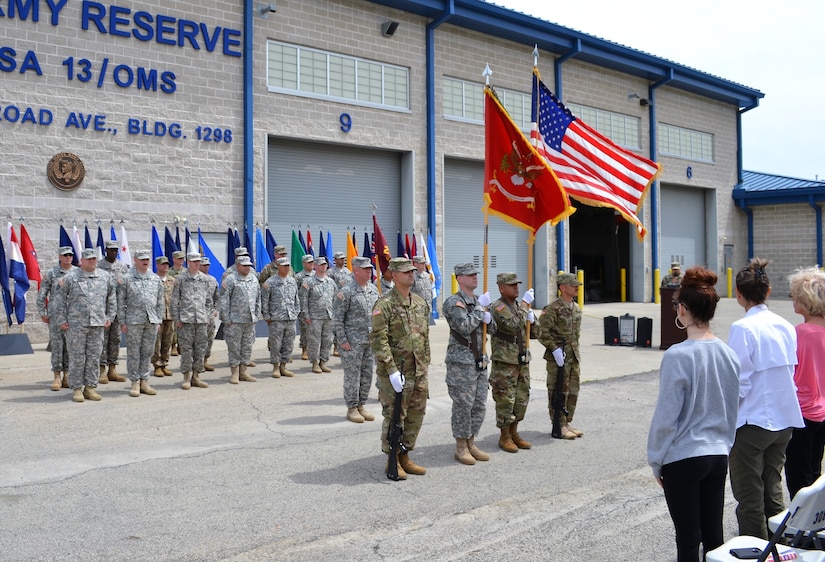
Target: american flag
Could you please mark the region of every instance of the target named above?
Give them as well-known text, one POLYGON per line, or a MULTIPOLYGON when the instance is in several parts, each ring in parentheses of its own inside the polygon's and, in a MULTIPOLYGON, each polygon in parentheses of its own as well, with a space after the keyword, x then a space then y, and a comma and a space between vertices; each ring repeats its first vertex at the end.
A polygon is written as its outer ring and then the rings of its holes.
POLYGON ((645 235, 646 231, 637 213, 651 183, 659 171, 659 165, 615 144, 609 139, 578 119, 551 93, 534 72, 533 79, 533 118, 531 139, 538 152, 546 159, 569 196, 586 205, 614 208, 628 221, 636 225, 640 238, 645 235))

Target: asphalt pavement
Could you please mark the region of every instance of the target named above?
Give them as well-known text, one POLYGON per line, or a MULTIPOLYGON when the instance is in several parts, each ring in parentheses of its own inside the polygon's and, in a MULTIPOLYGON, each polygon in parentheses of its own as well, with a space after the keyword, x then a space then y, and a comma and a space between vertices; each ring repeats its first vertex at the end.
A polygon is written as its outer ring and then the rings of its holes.
MULTIPOLYGON (((374 388, 368 408, 378 420, 358 425, 345 420, 339 359, 331 359, 332 374, 316 374, 295 354, 295 378, 271 379, 265 338, 257 338, 253 358, 259 365, 249 370, 259 381, 230 386, 225 344, 217 340, 213 357, 216 371, 205 376, 210 388, 183 391, 175 357, 172 377, 151 378, 158 396, 128 397, 128 382, 98 386, 102 402, 72 403, 70 390, 50 391, 49 353, 39 344, 32 355, 0 356, 0 526, 0 560, 452 560, 456 559, 499 560, 675 560, 674 534, 662 492, 653 479, 645 459, 647 429, 656 402, 659 361, 659 305, 638 303, 586 304, 581 341, 583 383, 575 423, 586 435, 574 442, 551 439, 543 348, 534 340, 530 406, 519 433, 534 444, 532 449, 513 454, 498 450, 492 398, 477 442, 492 460, 467 467, 455 461, 444 362, 448 329, 441 319, 431 329, 430 401, 413 459, 428 469, 428 474, 393 483, 384 476, 385 457, 380 451, 380 411, 374 388), (653 347, 604 346, 603 317, 624 315, 653 318, 653 347)), ((724 340, 731 322, 744 314, 732 299, 721 300, 712 329, 724 340)), ((772 309, 795 324, 800 322, 788 300, 769 302, 772 309)), ((725 515, 726 538, 737 532, 730 490, 725 515)), ((125 353, 122 349, 119 371, 125 371, 125 353)))

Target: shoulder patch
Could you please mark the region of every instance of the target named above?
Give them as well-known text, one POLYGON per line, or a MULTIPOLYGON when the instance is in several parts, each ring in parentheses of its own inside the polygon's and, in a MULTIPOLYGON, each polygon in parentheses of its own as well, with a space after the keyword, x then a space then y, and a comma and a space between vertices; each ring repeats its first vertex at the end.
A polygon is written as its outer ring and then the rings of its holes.
POLYGON ((307 282, 303 282, 302 285, 303 288, 308 289, 309 287, 308 283, 307 282))
POLYGON ((466 306, 464 302, 460 300, 459 300, 455 302, 455 306, 466 309, 466 306))
POLYGON ((494 309, 498 312, 499 312, 504 309, 506 305, 503 303, 502 303, 494 309))
POLYGON ((381 309, 377 308, 375 308, 372 313, 373 316, 382 314, 382 313, 381 309))
POLYGON ((336 296, 339 300, 343 300, 344 299, 344 295, 342 291, 339 291, 336 295, 336 296))

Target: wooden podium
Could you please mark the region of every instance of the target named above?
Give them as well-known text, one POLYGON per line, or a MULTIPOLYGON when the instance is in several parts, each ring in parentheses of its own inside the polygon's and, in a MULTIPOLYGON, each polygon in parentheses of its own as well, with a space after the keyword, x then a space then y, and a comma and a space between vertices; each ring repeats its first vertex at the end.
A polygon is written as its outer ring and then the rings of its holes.
POLYGON ((660 349, 665 350, 674 344, 679 343, 686 340, 687 336, 686 330, 681 330, 675 325, 676 313, 672 303, 677 289, 673 288, 661 288, 660 293, 661 297, 660 302, 660 316, 661 320, 660 331, 660 349))

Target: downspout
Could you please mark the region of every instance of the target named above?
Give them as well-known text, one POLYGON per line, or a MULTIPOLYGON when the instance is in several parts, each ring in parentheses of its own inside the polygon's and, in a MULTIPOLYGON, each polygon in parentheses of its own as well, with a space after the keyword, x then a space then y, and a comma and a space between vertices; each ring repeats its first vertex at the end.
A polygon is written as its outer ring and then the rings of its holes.
POLYGON ((808 204, 815 210, 816 223, 817 261, 817 267, 823 267, 823 245, 822 241, 823 237, 822 216, 822 209, 816 202, 813 196, 808 196, 808 204))
POLYGON ((737 136, 737 184, 741 185, 743 181, 743 161, 742 138, 742 127, 741 118, 742 114, 755 108, 758 107, 758 98, 753 104, 738 111, 737 114, 736 126, 737 136))
MULTIPOLYGON (((554 84, 556 99, 563 100, 562 87, 561 65, 569 59, 581 52, 581 39, 576 39, 574 47, 568 52, 554 60, 554 84)), ((564 221, 560 221, 556 226, 557 258, 557 271, 567 271, 565 264, 565 250, 564 227, 564 221)))
POLYGON ((435 52, 434 39, 435 29, 452 17, 455 13, 454 0, 448 0, 448 9, 441 15, 426 26, 426 95, 427 107, 426 111, 427 135, 427 222, 428 230, 436 241, 436 145, 435 122, 435 52))
MULTIPOLYGON (((665 77, 649 86, 648 92, 649 108, 649 128, 650 144, 649 151, 651 160, 656 162, 658 156, 657 143, 657 130, 655 94, 655 90, 673 80, 674 78, 674 72, 672 68, 669 68, 665 77)), ((655 270, 659 269, 659 253, 658 205, 659 181, 656 179, 651 187, 651 243, 652 259, 651 282, 654 283, 655 279, 655 270)), ((651 302, 655 302, 656 289, 654 286, 651 296, 651 302)))
POLYGON ((744 200, 739 200, 737 204, 746 214, 747 218, 747 228, 748 250, 748 260, 752 259, 754 256, 753 231, 753 212, 751 208, 747 207, 744 200))
MULTIPOLYGON (((253 111, 253 31, 254 25, 253 16, 254 4, 253 0, 245 0, 244 5, 243 89, 244 164, 243 169, 243 213, 244 229, 248 234, 250 240, 254 240, 253 232, 254 168, 254 134, 253 111)), ((248 250, 254 255, 252 248, 248 250)))

